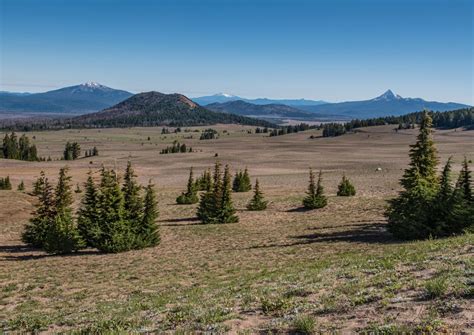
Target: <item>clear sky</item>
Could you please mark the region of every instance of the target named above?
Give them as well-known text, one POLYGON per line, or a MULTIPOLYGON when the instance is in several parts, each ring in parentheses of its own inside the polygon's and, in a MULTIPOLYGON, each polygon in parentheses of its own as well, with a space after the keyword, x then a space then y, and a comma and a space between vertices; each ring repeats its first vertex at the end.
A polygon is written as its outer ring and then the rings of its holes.
POLYGON ((356 100, 371 98, 390 88, 399 95, 442 101, 455 101, 474 105, 474 50, 474 0, 329 0, 325 1, 233 0, 175 0, 161 1, 134 0, 0 0, 0 90, 38 92, 94 80, 105 85, 135 92, 155 90, 167 93, 175 92, 196 96, 223 92, 248 97, 297 98, 323 99, 329 101, 356 100))

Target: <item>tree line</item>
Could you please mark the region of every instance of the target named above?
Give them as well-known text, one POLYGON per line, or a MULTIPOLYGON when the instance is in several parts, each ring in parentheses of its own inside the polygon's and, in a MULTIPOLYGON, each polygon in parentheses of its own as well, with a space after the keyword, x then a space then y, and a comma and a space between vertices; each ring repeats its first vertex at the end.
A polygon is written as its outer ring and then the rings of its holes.
POLYGON ((158 215, 156 204, 156 197, 153 184, 149 183, 145 188, 138 184, 130 161, 125 172, 122 185, 118 175, 114 170, 102 168, 100 174, 100 182, 96 184, 91 171, 84 186, 85 193, 81 200, 81 204, 75 216, 72 209, 73 201, 71 183, 71 178, 68 174, 68 168, 60 168, 58 182, 54 188, 43 172, 35 183, 35 192, 38 196, 39 201, 33 216, 25 228, 22 238, 25 243, 43 249, 49 253, 61 254, 70 253, 88 247, 92 247, 104 252, 119 252, 153 246, 158 244, 160 240, 158 228, 155 222, 158 215))
POLYGON ((1 154, 0 158, 12 159, 28 161, 39 161, 40 159, 37 154, 37 149, 35 145, 30 143, 29 139, 24 133, 19 139, 14 131, 10 134, 5 134, 0 152, 1 154))
POLYGON ((452 182, 452 158, 448 159, 440 175, 435 171, 439 161, 436 148, 432 138, 432 119, 429 113, 424 113, 421 119, 419 132, 416 143, 410 146, 410 165, 405 171, 400 183, 404 189, 398 197, 390 201, 390 207, 387 213, 389 230, 397 237, 403 239, 422 239, 430 237, 441 237, 459 234, 468 231, 474 231, 474 199, 472 187, 472 175, 467 158, 464 157, 461 170, 455 183, 452 182))
MULTIPOLYGON (((359 119, 352 120, 343 124, 341 123, 327 123, 322 126, 324 137, 330 137, 339 136, 358 128, 383 125, 398 125, 399 129, 411 128, 415 124, 421 123, 425 112, 416 112, 400 116, 392 116, 373 118, 361 120, 359 119)), ((463 127, 470 130, 474 128, 474 108, 470 107, 451 111, 441 112, 435 112, 431 111, 427 112, 430 116, 432 120, 432 126, 436 128, 442 128, 449 129, 463 127)))

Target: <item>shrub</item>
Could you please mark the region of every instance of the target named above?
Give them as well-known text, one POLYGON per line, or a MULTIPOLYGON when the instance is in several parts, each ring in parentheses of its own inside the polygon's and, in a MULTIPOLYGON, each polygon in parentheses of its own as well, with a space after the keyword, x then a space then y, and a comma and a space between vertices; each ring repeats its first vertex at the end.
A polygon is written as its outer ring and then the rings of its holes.
POLYGON ((344 175, 343 175, 342 179, 339 185, 338 184, 338 189, 337 196, 354 196, 356 193, 355 187, 352 184, 348 178, 344 175))

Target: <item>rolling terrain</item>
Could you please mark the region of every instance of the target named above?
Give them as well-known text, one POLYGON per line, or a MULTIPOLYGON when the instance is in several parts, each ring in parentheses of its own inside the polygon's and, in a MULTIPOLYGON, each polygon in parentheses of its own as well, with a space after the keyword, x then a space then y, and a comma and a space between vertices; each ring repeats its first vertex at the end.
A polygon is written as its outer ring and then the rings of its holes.
MULTIPOLYGON (((387 199, 394 197, 400 189, 398 181, 408 163, 408 145, 414 142, 417 131, 412 129, 395 132, 392 126, 362 128, 356 133, 334 138, 320 138, 320 131, 314 130, 276 137, 248 133, 249 127, 237 125, 220 125, 213 127, 222 135, 216 140, 199 141, 199 133, 204 127, 194 127, 177 134, 161 135, 161 128, 87 129, 29 132, 41 155, 52 155, 52 162, 26 162, 0 159, 1 176, 9 175, 15 188, 22 179, 29 193, 35 177, 43 170, 54 181, 65 162, 54 160, 62 156, 65 140, 79 142, 83 149, 98 146, 100 156, 68 162, 74 185, 85 181, 90 168, 95 176, 103 165, 122 171, 128 160, 132 161, 142 185, 150 179, 156 184, 160 212, 159 223, 162 240, 158 247, 119 254, 102 254, 90 249, 70 256, 51 256, 26 246, 20 241, 20 234, 34 207, 35 198, 17 191, 0 191, 0 310, 0 330, 28 332, 81 331, 85 333, 122 332, 218 332, 240 333, 295 332, 310 317, 315 331, 353 333, 366 331, 473 332, 472 284, 474 235, 470 234, 458 237, 409 243, 395 240, 386 231, 384 213, 387 199), (244 208, 252 192, 232 194, 240 219, 240 223, 221 225, 201 225, 195 221, 195 205, 177 206, 174 199, 185 187, 190 166, 199 174, 214 163, 216 152, 221 162, 230 164, 233 171, 248 167, 252 180, 259 178, 265 197, 271 202, 264 212, 249 212, 244 208), (304 211, 299 209, 306 190, 309 166, 323 170, 323 184, 330 204, 322 210, 304 211), (357 196, 350 198, 335 197, 336 186, 344 172, 357 188, 357 196), (175 140, 191 145, 196 152, 160 156, 158 152, 175 140), (435 285, 442 285, 441 293, 434 298, 427 295, 435 285)), ((450 156, 454 157, 454 170, 458 171, 463 155, 474 158, 474 131, 436 130, 434 136, 442 163, 450 156)), ((80 197, 76 193, 76 207, 80 197)))

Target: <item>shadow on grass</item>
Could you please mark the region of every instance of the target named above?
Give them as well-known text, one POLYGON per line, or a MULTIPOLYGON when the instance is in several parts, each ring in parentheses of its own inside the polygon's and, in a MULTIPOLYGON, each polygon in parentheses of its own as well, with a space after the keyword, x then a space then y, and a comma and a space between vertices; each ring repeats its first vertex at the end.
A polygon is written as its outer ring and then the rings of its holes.
POLYGON ((61 255, 55 254, 48 254, 40 249, 35 248, 25 245, 9 245, 7 246, 0 246, 0 253, 7 253, 3 256, 0 256, 0 260, 13 261, 33 260, 38 259, 58 257, 85 256, 83 255, 98 255, 103 253, 96 249, 86 249, 78 251, 73 253, 61 255))
POLYGON ((369 223, 327 227, 315 227, 309 229, 320 230, 330 230, 336 228, 347 228, 344 230, 340 230, 329 232, 319 232, 308 234, 292 236, 288 237, 294 241, 292 242, 278 244, 258 245, 247 248, 250 249, 280 247, 287 247, 299 245, 304 245, 316 243, 341 242, 366 243, 381 244, 386 244, 397 243, 398 241, 391 236, 386 229, 385 222, 371 222, 369 223))
POLYGON ((199 225, 201 224, 200 220, 196 217, 190 217, 188 218, 184 218, 172 219, 162 220, 159 225, 162 226, 182 226, 199 225), (181 223, 184 222, 190 222, 186 224, 181 223))
POLYGON ((285 212, 290 213, 299 213, 310 212, 314 210, 312 209, 308 209, 304 207, 300 206, 302 207, 293 208, 285 211, 285 212))

